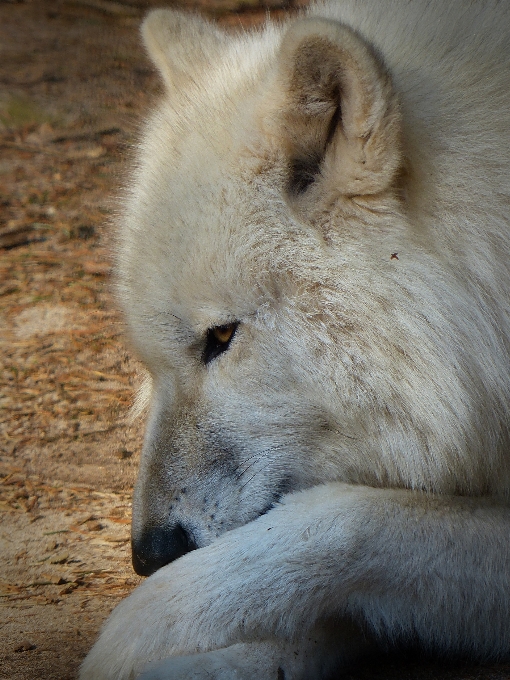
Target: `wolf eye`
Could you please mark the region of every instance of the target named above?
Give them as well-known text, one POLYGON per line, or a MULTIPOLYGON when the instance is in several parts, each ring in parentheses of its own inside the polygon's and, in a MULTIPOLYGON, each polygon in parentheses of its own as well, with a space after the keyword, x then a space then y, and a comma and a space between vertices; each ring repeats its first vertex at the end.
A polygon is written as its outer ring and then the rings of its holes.
POLYGON ((202 357, 204 364, 207 364, 222 353, 227 350, 234 336, 239 324, 237 322, 229 324, 215 327, 207 330, 206 341, 202 357))

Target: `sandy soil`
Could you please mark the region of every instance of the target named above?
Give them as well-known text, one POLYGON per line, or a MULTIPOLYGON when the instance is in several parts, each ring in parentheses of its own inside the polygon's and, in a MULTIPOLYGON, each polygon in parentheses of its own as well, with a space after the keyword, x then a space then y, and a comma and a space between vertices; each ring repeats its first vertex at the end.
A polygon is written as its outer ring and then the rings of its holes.
MULTIPOLYGON (((147 7, 164 4, 156 1, 60 0, 9 2, 0 2, 0 454, 0 678, 19 680, 75 678, 78 667, 111 608, 141 580, 131 570, 129 547, 130 493, 136 471, 142 433, 141 423, 128 420, 129 409, 139 377, 139 366, 122 341, 122 326, 108 285, 111 220, 135 133, 140 117, 158 93, 159 84, 138 43, 137 26, 147 7)), ((510 665, 477 667, 395 656, 360 667, 348 677, 352 680, 366 678, 479 678, 497 680, 510 677, 510 665)), ((202 11, 233 27, 259 22, 266 10, 257 0, 246 0, 239 15, 239 0, 196 0, 202 11)), ((272 5, 274 15, 282 14, 277 0, 272 5)))

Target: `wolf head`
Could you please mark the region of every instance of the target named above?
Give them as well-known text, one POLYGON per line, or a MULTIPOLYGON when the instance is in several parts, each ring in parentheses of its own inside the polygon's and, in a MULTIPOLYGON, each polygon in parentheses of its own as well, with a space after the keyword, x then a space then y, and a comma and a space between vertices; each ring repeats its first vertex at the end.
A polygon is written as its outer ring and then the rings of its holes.
POLYGON ((425 252, 412 261, 412 231, 403 198, 404 181, 399 106, 387 70, 372 48, 355 32, 335 21, 305 18, 252 35, 228 36, 206 21, 159 9, 148 16, 142 28, 145 44, 165 83, 165 96, 147 122, 121 228, 118 265, 119 290, 132 343, 151 376, 147 428, 133 506, 133 562, 138 573, 148 574, 181 555, 268 511, 285 493, 332 480, 369 484, 448 489, 463 482, 450 464, 472 434, 462 374, 452 366, 448 306, 440 287, 447 284, 425 252))

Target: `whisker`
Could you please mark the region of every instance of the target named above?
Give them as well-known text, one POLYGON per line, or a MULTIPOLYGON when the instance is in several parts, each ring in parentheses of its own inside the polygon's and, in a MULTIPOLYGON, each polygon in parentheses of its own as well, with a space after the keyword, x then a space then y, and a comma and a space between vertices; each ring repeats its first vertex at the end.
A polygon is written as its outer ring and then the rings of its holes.
POLYGON ((256 463, 259 458, 264 456, 267 452, 274 451, 285 447, 283 444, 278 445, 274 445, 266 448, 252 455, 240 462, 238 466, 234 470, 234 474, 244 465, 250 461, 253 461, 238 475, 238 479, 241 479, 244 474, 256 463))
POLYGON ((265 468, 263 466, 261 469, 256 471, 241 487, 239 491, 240 494, 242 491, 259 473, 260 472, 265 468))
POLYGON ((255 459, 238 475, 237 480, 240 480, 246 473, 249 470, 257 463, 258 459, 258 457, 255 457, 255 459))
MULTIPOLYGON (((233 473, 235 474, 241 467, 243 465, 249 461, 258 458, 261 452, 257 452, 252 455, 238 463, 238 465, 234 468, 233 473)), ((242 471, 241 476, 244 474, 242 471)))

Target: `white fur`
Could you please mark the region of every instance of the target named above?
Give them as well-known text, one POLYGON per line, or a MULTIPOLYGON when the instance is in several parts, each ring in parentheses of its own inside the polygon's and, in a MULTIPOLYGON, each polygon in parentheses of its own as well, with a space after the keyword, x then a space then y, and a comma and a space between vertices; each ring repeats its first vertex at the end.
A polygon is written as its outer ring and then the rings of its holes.
POLYGON ((81 680, 132 679, 151 661, 143 680, 190 678, 319 680, 373 643, 416 641, 433 650, 497 657, 510 654, 510 355, 510 167, 510 5, 494 0, 341 0, 312 8, 310 17, 233 38, 200 20, 161 10, 150 14, 143 28, 144 41, 166 84, 167 94, 147 123, 119 236, 119 288, 132 342, 151 375, 149 420, 134 504, 133 539, 152 526, 184 525, 201 547, 156 572, 115 610, 83 666, 81 680), (202 355, 208 328, 240 323, 229 349, 205 366, 202 355))

